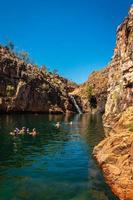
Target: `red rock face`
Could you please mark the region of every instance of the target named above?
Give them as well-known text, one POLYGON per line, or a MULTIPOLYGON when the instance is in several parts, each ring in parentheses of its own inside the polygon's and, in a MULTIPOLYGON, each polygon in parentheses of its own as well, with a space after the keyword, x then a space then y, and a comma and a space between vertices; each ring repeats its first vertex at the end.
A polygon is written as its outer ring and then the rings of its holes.
POLYGON ((118 196, 120 200, 133 200, 133 5, 129 11, 129 15, 124 21, 118 28, 117 33, 117 40, 113 58, 110 64, 109 74, 108 88, 108 92, 107 101, 105 107, 104 122, 105 126, 109 126, 112 128, 111 132, 107 135, 108 137, 95 147, 93 153, 94 156, 103 170, 106 181, 110 186, 113 192, 118 196))
MULTIPOLYGON (((97 160, 103 171, 106 182, 108 183, 112 190, 120 199, 121 200, 133 200, 133 136, 129 128, 119 128, 119 130, 117 126, 117 130, 116 128, 115 133, 112 134, 95 147, 93 153, 96 160, 97 160)), ((133 120, 133 107, 129 107, 127 111, 123 113, 123 119, 121 120, 124 120, 122 125, 124 126, 125 125, 124 121, 127 121, 127 115, 131 117, 129 121, 128 120, 129 125, 133 120)))
POLYGON ((124 22, 119 26, 117 32, 117 36, 116 47, 114 51, 114 55, 112 60, 110 64, 109 76, 108 87, 108 96, 105 108, 104 123, 109 126, 115 123, 115 119, 120 113, 128 108, 128 107, 133 105, 133 7, 131 7, 129 11, 129 14, 127 18, 125 18, 124 22))

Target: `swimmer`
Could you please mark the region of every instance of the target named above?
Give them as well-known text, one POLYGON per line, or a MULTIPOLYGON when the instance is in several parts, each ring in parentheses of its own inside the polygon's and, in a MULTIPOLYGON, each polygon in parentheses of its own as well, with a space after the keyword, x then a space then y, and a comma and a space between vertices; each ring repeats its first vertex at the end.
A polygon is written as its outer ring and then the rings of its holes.
POLYGON ((16 130, 12 131, 14 132, 10 132, 10 135, 15 136, 17 136, 18 135, 16 130))
POLYGON ((35 128, 33 128, 31 135, 34 136, 36 136, 38 134, 35 128))
POLYGON ((73 124, 72 120, 69 124, 72 125, 73 124))
POLYGON ((60 122, 57 122, 55 125, 56 128, 60 128, 60 122))
POLYGON ((15 129, 17 133, 18 135, 20 130, 17 128, 15 128, 15 129))
POLYGON ((10 135, 15 136, 14 132, 10 132, 10 135))
POLYGON ((26 127, 22 127, 22 128, 19 132, 20 135, 22 135, 26 133, 26 127))
POLYGON ((30 132, 29 128, 27 128, 26 131, 27 134, 31 133, 30 132))

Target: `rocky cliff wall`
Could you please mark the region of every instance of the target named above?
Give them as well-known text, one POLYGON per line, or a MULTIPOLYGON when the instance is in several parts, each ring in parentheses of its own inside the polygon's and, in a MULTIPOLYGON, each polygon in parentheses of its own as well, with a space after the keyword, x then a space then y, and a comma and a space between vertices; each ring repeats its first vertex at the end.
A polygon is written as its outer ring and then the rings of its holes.
POLYGON ((72 112, 74 109, 72 104, 69 98, 69 92, 75 89, 70 85, 68 80, 63 78, 56 74, 48 73, 41 69, 35 66, 30 64, 26 64, 23 60, 20 59, 13 53, 7 48, 0 46, 0 112, 40 112, 61 113, 72 112))
POLYGON ((84 112, 90 112, 91 110, 89 102, 88 93, 89 88, 91 88, 92 92, 91 91, 92 95, 96 98, 96 107, 95 111, 97 112, 104 113, 105 109, 105 105, 107 100, 107 89, 108 77, 109 67, 106 67, 101 70, 97 71, 95 71, 91 74, 86 82, 75 89, 72 93, 74 95, 78 97, 80 97, 81 101, 81 106, 83 111, 84 109, 84 112))
POLYGON ((105 108, 104 123, 106 125, 111 126, 116 122, 117 118, 119 119, 121 113, 128 108, 128 107, 133 105, 133 7, 130 8, 128 17, 126 17, 122 24, 118 27, 117 32, 116 49, 115 47, 113 59, 110 64, 109 76, 108 85, 108 95, 106 104, 105 108))
POLYGON ((117 36, 116 47, 114 51, 114 55, 111 62, 109 66, 108 81, 107 97, 107 101, 105 105, 105 113, 103 119, 104 125, 110 127, 111 131, 107 134, 107 138, 104 140, 94 148, 93 154, 96 159, 103 170, 106 181, 110 186, 113 192, 122 200, 133 200, 133 6, 131 6, 128 16, 124 20, 122 24, 118 27, 117 32, 117 36))
POLYGON ((78 88, 76 88, 72 94, 76 96, 80 96, 82 100, 82 106, 85 111, 90 111, 90 107, 87 94, 87 88, 91 86, 93 89, 93 94, 96 98, 97 102, 97 111, 103 113, 105 110, 104 119, 104 126, 112 126, 120 118, 120 114, 130 106, 133 105, 133 8, 131 7, 129 11, 128 17, 126 17, 121 25, 117 29, 116 47, 114 50, 114 54, 111 61, 108 66, 101 70, 93 72, 89 77, 87 81, 78 88))

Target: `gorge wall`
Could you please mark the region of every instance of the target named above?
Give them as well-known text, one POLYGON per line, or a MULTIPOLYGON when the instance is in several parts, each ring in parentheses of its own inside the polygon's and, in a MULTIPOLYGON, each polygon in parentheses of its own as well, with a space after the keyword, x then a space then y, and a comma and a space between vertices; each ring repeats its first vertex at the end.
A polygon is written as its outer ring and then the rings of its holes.
POLYGON ((116 47, 114 51, 114 55, 110 64, 109 65, 108 79, 107 88, 107 100, 105 106, 105 113, 103 119, 104 125, 111 128, 111 131, 107 134, 107 138, 106 138, 99 144, 95 147, 93 152, 94 156, 103 170, 105 178, 107 182, 110 186, 113 192, 122 200, 133 200, 133 7, 132 5, 127 16, 124 20, 122 24, 117 28, 117 34, 116 47))
POLYGON ((28 64, 22 60, 18 57, 6 47, 0 46, 0 112, 29 112, 34 112, 57 113, 63 113, 75 111, 72 103, 69 97, 69 92, 74 90, 75 87, 66 79, 56 74, 51 73, 46 71, 42 68, 38 68, 36 65, 28 64))
POLYGON ((80 97, 80 101, 79 103, 81 106, 83 111, 86 112, 90 112, 91 110, 89 102, 88 94, 90 89, 91 89, 91 96, 94 96, 96 99, 96 107, 95 111, 100 113, 104 113, 105 109, 105 105, 107 100, 107 93, 108 75, 110 66, 109 68, 109 66, 99 71, 95 71, 91 74, 86 82, 75 89, 71 94, 78 98, 79 97, 80 97))
POLYGON ((117 32, 117 36, 116 47, 114 51, 114 55, 112 60, 110 64, 109 76, 107 77, 109 78, 108 83, 108 95, 106 104, 105 108, 104 123, 108 125, 112 125, 120 116, 118 115, 127 108, 132 105, 133 105, 133 7, 131 7, 128 17, 126 17, 123 23, 118 27, 117 32))

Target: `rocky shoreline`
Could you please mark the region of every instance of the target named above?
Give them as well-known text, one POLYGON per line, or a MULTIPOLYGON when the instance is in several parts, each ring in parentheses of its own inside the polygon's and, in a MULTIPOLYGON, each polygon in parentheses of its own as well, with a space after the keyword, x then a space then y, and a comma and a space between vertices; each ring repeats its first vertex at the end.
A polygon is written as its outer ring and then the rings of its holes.
POLYGON ((114 193, 122 200, 132 200, 133 198, 133 145, 133 130, 130 130, 130 125, 133 121, 133 107, 131 106, 124 112, 123 113, 121 117, 117 123, 118 124, 113 130, 107 138, 106 138, 95 147, 93 153, 94 157, 98 162, 103 171, 105 179, 108 184, 111 188, 114 193))

